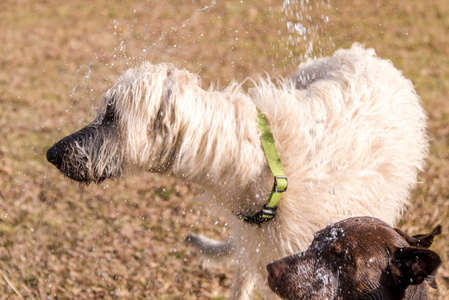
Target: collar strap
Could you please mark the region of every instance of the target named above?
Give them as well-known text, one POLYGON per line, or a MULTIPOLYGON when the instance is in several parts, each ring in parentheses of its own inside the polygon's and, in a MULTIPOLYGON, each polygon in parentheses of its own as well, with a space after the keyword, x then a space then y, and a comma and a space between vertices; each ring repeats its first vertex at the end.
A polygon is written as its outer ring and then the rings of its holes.
POLYGON ((258 109, 258 127, 261 133, 261 142, 269 167, 274 177, 274 182, 272 190, 268 200, 261 211, 252 216, 243 216, 240 218, 248 224, 259 227, 261 224, 274 218, 276 214, 277 206, 281 199, 282 193, 286 191, 288 184, 288 180, 284 172, 279 155, 276 149, 274 139, 267 120, 262 112, 258 109))

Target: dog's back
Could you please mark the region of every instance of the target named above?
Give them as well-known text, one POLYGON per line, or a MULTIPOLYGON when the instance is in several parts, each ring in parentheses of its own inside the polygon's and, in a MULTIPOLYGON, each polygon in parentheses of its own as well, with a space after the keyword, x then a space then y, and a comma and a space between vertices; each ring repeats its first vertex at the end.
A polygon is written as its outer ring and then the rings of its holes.
POLYGON ((366 50, 357 44, 348 50, 338 50, 333 56, 302 64, 296 74, 278 85, 264 82, 250 92, 257 107, 267 115, 285 171, 289 179, 289 188, 280 204, 278 220, 283 228, 287 228, 294 232, 313 232, 320 226, 355 215, 367 215, 380 217, 391 226, 396 222, 409 199, 410 191, 415 187, 418 173, 423 168, 427 150, 426 117, 412 83, 403 76, 389 61, 378 58, 372 49, 366 50))

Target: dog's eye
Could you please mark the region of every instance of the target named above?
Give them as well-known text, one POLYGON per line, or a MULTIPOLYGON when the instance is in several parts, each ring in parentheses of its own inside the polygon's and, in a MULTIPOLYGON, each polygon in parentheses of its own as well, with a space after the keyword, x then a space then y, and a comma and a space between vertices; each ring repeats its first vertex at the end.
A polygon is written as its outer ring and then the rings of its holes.
POLYGON ((115 121, 116 117, 114 109, 112 104, 108 104, 102 121, 102 125, 109 125, 113 123, 115 121))
POLYGON ((335 255, 339 257, 343 256, 345 252, 345 250, 342 244, 340 243, 335 242, 330 245, 330 251, 335 255))

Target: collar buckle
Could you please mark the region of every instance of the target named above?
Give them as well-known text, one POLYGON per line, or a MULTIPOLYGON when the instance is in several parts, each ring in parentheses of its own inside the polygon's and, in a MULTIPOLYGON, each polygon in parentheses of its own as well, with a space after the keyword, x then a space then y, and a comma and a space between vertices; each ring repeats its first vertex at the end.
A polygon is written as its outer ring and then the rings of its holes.
POLYGON ((276 193, 282 193, 286 191, 288 186, 288 180, 287 176, 274 176, 274 180, 273 191, 276 193), (278 179, 284 179, 285 181, 285 186, 282 182, 280 185, 278 179), (278 189, 278 186, 282 187, 280 188, 282 189, 278 189))
POLYGON ((266 205, 264 205, 263 209, 252 216, 240 216, 241 219, 245 222, 254 227, 259 227, 264 223, 274 218, 276 214, 277 206, 273 207, 270 207, 266 205))

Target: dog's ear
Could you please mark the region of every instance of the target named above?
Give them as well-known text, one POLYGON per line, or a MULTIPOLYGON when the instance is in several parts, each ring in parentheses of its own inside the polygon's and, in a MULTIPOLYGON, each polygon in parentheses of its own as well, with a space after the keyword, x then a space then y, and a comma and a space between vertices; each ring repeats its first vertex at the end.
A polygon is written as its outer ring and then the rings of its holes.
POLYGON ((416 245, 414 246, 429 248, 432 243, 433 243, 434 237, 435 236, 441 234, 442 231, 441 226, 442 225, 439 225, 433 229, 429 234, 426 234, 414 235, 412 238, 416 240, 416 245))
POLYGON ((401 272, 401 281, 406 284, 416 285, 421 284, 425 279, 432 288, 437 288, 434 276, 437 269, 441 263, 440 257, 434 252, 425 248, 417 247, 404 247, 406 248, 401 248, 396 251, 392 262, 401 272))
POLYGON ((403 236, 408 243, 412 246, 420 247, 429 248, 433 242, 434 238, 434 236, 441 234, 441 225, 436 226, 431 232, 427 234, 423 234, 415 235, 411 237, 406 234, 400 230, 396 228, 396 232, 403 236))

